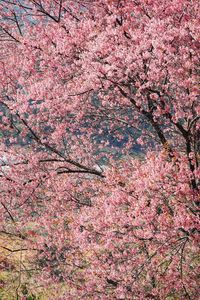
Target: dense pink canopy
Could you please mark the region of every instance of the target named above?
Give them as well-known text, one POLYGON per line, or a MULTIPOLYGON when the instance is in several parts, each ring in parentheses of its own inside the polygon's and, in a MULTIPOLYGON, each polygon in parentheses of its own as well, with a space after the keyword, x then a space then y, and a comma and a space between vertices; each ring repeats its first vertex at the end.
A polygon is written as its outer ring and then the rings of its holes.
MULTIPOLYGON (((64 282, 66 287, 61 299, 198 299, 198 260, 197 256, 199 228, 199 156, 200 152, 199 95, 199 50, 200 18, 198 1, 133 0, 75 1, 0 1, 0 101, 2 109, 0 126, 3 133, 1 148, 2 156, 7 158, 1 161, 0 233, 20 237, 25 248, 35 252, 33 278, 40 279, 43 284, 64 282), (144 152, 139 156, 130 156, 134 144, 142 145, 144 152), (109 162, 105 168, 98 165, 104 154, 109 162), (112 157, 116 150, 121 152, 122 157, 119 161, 112 157), (117 150, 110 140, 111 135, 121 146, 117 150), (122 142, 126 133, 126 143, 122 142)), ((20 282, 16 293, 22 293, 20 282)), ((31 280, 29 287, 35 285, 31 280)))

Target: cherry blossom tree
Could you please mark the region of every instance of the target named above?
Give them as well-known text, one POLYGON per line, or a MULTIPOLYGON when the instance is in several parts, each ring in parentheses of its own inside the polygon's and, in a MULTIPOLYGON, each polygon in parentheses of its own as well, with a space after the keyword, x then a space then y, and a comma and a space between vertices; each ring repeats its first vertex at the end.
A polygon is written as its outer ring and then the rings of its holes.
MULTIPOLYGON (((7 159, 2 159, 1 182, 1 233, 21 239, 21 246, 15 251, 31 251, 35 253, 31 266, 36 281, 40 280, 43 284, 54 283, 66 285, 60 299, 174 299, 196 299, 198 294, 197 278, 199 221, 199 154, 200 150, 199 101, 198 81, 199 77, 199 3, 195 0, 170 1, 156 0, 56 1, 0 1, 0 29, 1 121, 2 139, 1 152, 7 159), (111 151, 107 155, 109 162, 107 168, 102 168, 98 163, 106 146, 113 147, 109 137, 114 136, 115 140, 122 143, 125 133, 128 138, 120 150, 123 155, 122 160, 114 160, 111 151), (145 149, 142 157, 131 158, 130 151, 136 143, 145 149), (18 146, 19 138, 24 147, 18 146)), ((22 275, 23 265, 21 260, 16 292, 19 298, 25 279, 22 275)))

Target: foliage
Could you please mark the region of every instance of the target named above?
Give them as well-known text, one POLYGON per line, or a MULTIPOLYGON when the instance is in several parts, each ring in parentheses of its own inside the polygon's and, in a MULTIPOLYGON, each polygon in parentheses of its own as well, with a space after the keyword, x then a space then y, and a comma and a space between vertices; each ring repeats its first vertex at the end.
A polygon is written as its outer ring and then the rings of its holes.
MULTIPOLYGON (((151 0, 135 1, 131 0, 31 1, 0 1, 0 34, 1 44, 0 53, 1 103, 1 131, 10 133, 0 138, 6 142, 1 145, 2 160, 1 165, 1 206, 0 210, 1 233, 18 238, 23 242, 24 251, 34 251, 34 266, 28 288, 30 289, 38 282, 47 287, 52 283, 59 289, 62 284, 61 299, 198 299, 198 273, 199 211, 199 164, 200 140, 198 79, 199 75, 199 2, 184 0, 179 1, 151 0), (142 146, 146 155, 133 158, 130 154, 135 144, 142 146), (120 146, 121 160, 113 160, 116 145, 120 146), (103 154, 108 160, 108 165, 104 167, 97 165, 103 154), (16 136, 23 141, 24 147, 16 146, 16 136), (115 137, 114 143, 109 139, 115 137)), ((18 297, 22 296, 24 283, 21 279, 24 267, 20 258, 18 273, 19 288, 15 291, 18 297)), ((17 250, 22 254, 22 247, 17 250)))

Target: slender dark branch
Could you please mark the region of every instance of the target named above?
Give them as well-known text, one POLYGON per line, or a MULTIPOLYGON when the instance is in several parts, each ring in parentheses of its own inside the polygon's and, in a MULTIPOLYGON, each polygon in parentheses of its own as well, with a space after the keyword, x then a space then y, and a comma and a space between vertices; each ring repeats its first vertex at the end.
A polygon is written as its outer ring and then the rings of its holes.
MULTIPOLYGON (((138 111, 144 115, 149 121, 156 132, 161 142, 164 147, 168 152, 170 158, 174 157, 173 151, 164 135, 163 131, 158 123, 154 120, 152 112, 147 111, 142 108, 136 104, 136 101, 131 97, 118 85, 117 86, 123 96, 130 100, 130 101, 138 111)), ((195 167, 191 158, 190 159, 190 154, 192 151, 191 143, 190 138, 190 131, 185 129, 179 122, 174 122, 171 114, 167 113, 166 115, 170 120, 178 129, 181 133, 186 143, 186 152, 190 169, 193 174, 194 174, 195 167)), ((190 180, 190 183, 193 190, 198 190, 198 188, 195 177, 190 180)))
POLYGON ((3 234, 10 236, 18 237, 18 238, 22 239, 26 239, 26 236, 19 233, 19 234, 12 233, 2 230, 1 229, 0 233, 3 234))
POLYGON ((146 117, 151 124, 154 129, 156 132, 161 142, 164 147, 164 148, 168 147, 168 151, 171 158, 173 156, 173 152, 171 147, 169 145, 167 139, 166 139, 162 129, 161 129, 159 125, 154 119, 152 113, 145 110, 136 104, 136 101, 131 97, 118 85, 117 86, 122 95, 130 101, 138 111, 146 117))
POLYGON ((1 162, 1 166, 14 166, 28 164, 28 161, 24 161, 20 162, 12 163, 7 163, 1 162))
POLYGON ((20 43, 20 41, 16 38, 6 29, 0 25, 0 29, 2 29, 2 31, 6 33, 8 36, 12 38, 12 40, 14 40, 16 42, 20 43))
POLYGON ((53 16, 45 10, 42 8, 40 9, 37 10, 37 11, 42 13, 44 15, 48 17, 57 23, 60 21, 54 16, 53 16))
POLYGON ((0 247, 10 252, 15 253, 13 252, 27 251, 32 251, 33 250, 38 251, 38 249, 32 248, 31 249, 25 248, 15 249, 13 250, 9 248, 2 246, 0 247))
POLYGON ((60 22, 61 18, 62 5, 63 1, 64 0, 60 0, 59 9, 58 18, 58 22, 60 22))
POLYGON ((11 213, 3 202, 1 200, 1 203, 4 208, 13 222, 15 223, 15 221, 11 213))
POLYGON ((117 122, 121 123, 130 128, 132 128, 138 131, 138 132, 140 131, 139 128, 136 127, 127 122, 126 120, 117 118, 117 117, 107 115, 102 113, 103 114, 98 114, 92 113, 85 116, 87 117, 91 117, 104 118, 108 120, 113 120, 117 122))
POLYGON ((67 169, 63 170, 57 170, 57 173, 58 175, 66 173, 67 174, 68 172, 68 174, 72 173, 76 173, 89 174, 87 173, 97 175, 103 178, 105 178, 105 175, 104 175, 99 172, 95 170, 89 170, 91 171, 85 170, 74 170, 65 168, 67 169))
POLYGON ((83 95, 92 91, 93 91, 93 89, 89 89, 89 90, 82 92, 74 94, 69 94, 68 96, 72 97, 75 96, 83 95))
POLYGON ((197 116, 190 122, 188 130, 191 130, 192 126, 200 119, 200 116, 197 116))
POLYGON ((43 159, 39 160, 40 163, 51 162, 66 162, 64 161, 66 160, 62 159, 48 158, 47 159, 43 159))
MULTIPOLYGON (((66 158, 64 154, 63 154, 58 150, 54 147, 53 147, 47 143, 46 142, 42 142, 40 138, 39 137, 28 124, 27 121, 22 118, 21 118, 19 114, 17 114, 17 115, 22 122, 25 126, 31 133, 33 137, 39 144, 43 146, 50 151, 56 154, 60 157, 64 159, 64 161, 77 167, 81 169, 85 171, 85 173, 88 173, 93 174, 99 176, 103 178, 104 176, 102 173, 94 169, 89 168, 69 158, 66 158)), ((77 169, 77 171, 76 174, 78 171, 77 169)))
POLYGON ((17 25, 17 27, 21 36, 23 36, 20 25, 19 24, 17 16, 15 12, 13 12, 13 13, 15 20, 15 21, 17 25))
POLYGON ((66 8, 65 6, 64 11, 65 12, 66 12, 77 21, 78 21, 79 23, 80 19, 72 13, 70 8, 66 8))

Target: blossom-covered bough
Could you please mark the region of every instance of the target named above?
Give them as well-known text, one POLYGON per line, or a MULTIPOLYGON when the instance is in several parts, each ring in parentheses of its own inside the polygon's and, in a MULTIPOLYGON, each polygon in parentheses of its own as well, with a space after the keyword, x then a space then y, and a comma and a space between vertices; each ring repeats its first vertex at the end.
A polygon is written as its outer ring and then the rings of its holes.
POLYGON ((37 286, 38 278, 44 286, 56 283, 59 289, 63 284, 61 299, 197 299, 198 293, 199 192, 199 154, 200 150, 199 101, 199 1, 130 0, 78 1, 25 1, 0 1, 0 37, 1 129, 3 133, 1 151, 8 158, 6 162, 7 168, 1 171, 1 233, 21 239, 21 247, 15 250, 35 252, 29 267, 25 267, 21 259, 16 274, 15 291, 19 297, 23 292, 24 283, 30 289, 37 286), (119 149, 124 156, 119 160, 112 159, 112 151, 104 151, 115 147, 116 143, 111 142, 111 136, 124 146, 119 149), (132 147, 137 143, 145 148, 145 156, 133 158, 130 154, 132 147), (106 168, 96 167, 103 154, 110 160, 106 168), (26 274, 32 272, 32 279, 27 282, 26 274), (9 156, 12 160, 9 166, 9 156))

